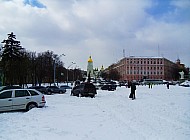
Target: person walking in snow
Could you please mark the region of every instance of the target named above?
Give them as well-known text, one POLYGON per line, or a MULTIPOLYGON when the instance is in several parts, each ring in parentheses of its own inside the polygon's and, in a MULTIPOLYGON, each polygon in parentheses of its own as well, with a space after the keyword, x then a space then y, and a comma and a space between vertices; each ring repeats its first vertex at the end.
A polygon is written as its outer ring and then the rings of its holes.
POLYGON ((135 83, 132 83, 131 86, 131 94, 132 100, 136 99, 135 94, 136 87, 135 83))
POLYGON ((167 89, 169 89, 169 81, 167 84, 167 89))

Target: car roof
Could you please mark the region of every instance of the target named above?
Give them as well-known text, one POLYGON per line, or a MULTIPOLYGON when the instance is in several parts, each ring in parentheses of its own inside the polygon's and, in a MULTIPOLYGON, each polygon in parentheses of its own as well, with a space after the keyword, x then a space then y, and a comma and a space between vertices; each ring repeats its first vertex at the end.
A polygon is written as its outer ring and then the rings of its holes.
POLYGON ((57 89, 57 86, 47 86, 48 88, 52 88, 56 87, 57 89))
POLYGON ((29 90, 38 91, 34 89, 26 89, 20 88, 22 89, 8 89, 0 91, 1 92, 7 91, 11 91, 16 90, 14 91, 19 90, 29 90))
POLYGON ((30 86, 32 87, 28 87, 31 88, 46 88, 43 86, 30 86))

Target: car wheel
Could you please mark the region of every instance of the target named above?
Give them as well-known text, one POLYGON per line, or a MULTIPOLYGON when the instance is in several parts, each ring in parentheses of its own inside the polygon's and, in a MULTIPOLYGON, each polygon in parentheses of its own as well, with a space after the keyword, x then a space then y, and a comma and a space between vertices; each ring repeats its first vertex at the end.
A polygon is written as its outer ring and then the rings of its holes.
POLYGON ((51 95, 52 94, 49 90, 48 93, 48 95, 51 95))
POLYGON ((29 105, 28 103, 26 110, 28 111, 32 109, 32 108, 36 108, 38 106, 34 103, 30 103, 29 105))
POLYGON ((61 91, 58 93, 63 94, 63 92, 61 91))
POLYGON ((96 95, 91 95, 91 98, 94 98, 95 96, 96 95))

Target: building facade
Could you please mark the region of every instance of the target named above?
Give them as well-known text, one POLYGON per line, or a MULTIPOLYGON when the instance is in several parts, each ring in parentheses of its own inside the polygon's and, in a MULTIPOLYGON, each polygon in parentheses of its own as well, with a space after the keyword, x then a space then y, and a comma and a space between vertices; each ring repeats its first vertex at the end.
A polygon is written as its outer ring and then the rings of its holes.
POLYGON ((117 70, 120 75, 120 81, 124 81, 125 80, 129 81, 134 80, 151 79, 156 79, 173 80, 175 79, 177 70, 177 65, 169 60, 165 58, 161 57, 136 57, 130 56, 132 57, 126 57, 122 59, 116 63, 110 66, 107 70, 107 72, 111 69, 117 70))

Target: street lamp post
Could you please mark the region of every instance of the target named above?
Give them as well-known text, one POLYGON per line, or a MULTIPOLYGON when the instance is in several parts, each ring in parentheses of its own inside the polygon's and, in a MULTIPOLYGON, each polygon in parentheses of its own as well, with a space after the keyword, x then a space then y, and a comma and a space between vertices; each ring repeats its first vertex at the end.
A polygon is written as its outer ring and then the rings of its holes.
POLYGON ((77 64, 73 62, 67 67, 67 86, 68 84, 68 75, 69 67, 73 65, 73 64, 77 64))
POLYGON ((79 66, 76 65, 74 69, 73 67, 73 84, 76 76, 75 74, 76 68, 79 66))
MULTIPOLYGON (((55 78, 56 80, 56 62, 55 57, 53 61, 54 65, 53 63, 54 67, 54 71, 53 69, 54 73, 54 85, 56 85, 55 82, 56 84, 55 78)), ((67 56, 64 54, 62 54, 57 57, 60 58, 62 56, 67 56)))

